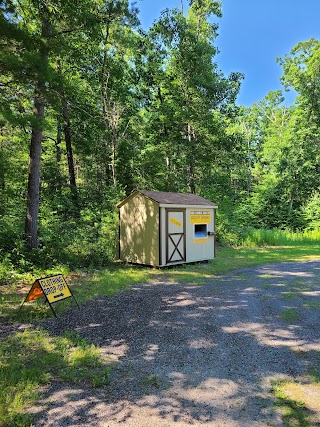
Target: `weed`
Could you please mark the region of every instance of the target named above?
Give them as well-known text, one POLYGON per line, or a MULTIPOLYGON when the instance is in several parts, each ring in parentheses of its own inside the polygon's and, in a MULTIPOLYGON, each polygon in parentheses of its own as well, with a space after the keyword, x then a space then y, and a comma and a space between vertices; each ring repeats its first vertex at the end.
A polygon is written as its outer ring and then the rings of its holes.
POLYGON ((303 305, 305 307, 309 308, 313 310, 320 310, 320 306, 319 301, 309 300, 304 300, 303 305))
POLYGON ((284 320, 290 323, 291 322, 293 322, 299 320, 300 317, 298 312, 296 309, 292 308, 286 308, 288 309, 284 309, 280 314, 280 317, 284 320))
POLYGON ((296 295, 298 294, 292 291, 286 291, 288 292, 284 292, 282 298, 284 300, 290 301, 296 299, 298 295, 296 295))
POLYGON ((157 377, 157 376, 153 374, 154 375, 150 375, 144 378, 143 377, 142 384, 146 387, 150 387, 159 388, 157 389, 161 388, 162 384, 162 380, 157 377))

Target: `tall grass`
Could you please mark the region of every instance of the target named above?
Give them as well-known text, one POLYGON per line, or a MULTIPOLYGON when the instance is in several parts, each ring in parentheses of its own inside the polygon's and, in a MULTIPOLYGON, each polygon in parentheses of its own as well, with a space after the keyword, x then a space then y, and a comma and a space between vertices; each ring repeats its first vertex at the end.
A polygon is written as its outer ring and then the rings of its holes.
POLYGON ((280 246, 296 246, 313 245, 320 242, 320 230, 311 230, 297 231, 283 230, 275 229, 271 230, 248 228, 244 233, 242 243, 241 241, 241 246, 246 247, 280 246))

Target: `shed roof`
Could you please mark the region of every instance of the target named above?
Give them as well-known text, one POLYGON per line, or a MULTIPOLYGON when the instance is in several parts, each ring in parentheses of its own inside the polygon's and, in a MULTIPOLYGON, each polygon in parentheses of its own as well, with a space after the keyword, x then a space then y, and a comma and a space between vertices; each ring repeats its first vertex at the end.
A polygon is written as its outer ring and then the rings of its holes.
MULTIPOLYGON (((135 190, 132 194, 136 193, 136 192, 141 194, 152 200, 160 204, 186 205, 199 205, 217 207, 217 205, 211 201, 207 200, 200 196, 193 194, 183 193, 165 192, 161 192, 146 190, 135 190)), ((117 206, 120 207, 124 203, 126 199, 118 203, 117 206)))

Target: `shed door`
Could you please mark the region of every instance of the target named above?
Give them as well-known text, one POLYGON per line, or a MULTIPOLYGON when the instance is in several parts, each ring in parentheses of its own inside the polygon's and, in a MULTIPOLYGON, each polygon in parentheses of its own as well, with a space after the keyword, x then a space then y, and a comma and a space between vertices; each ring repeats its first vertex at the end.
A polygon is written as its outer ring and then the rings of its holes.
POLYGON ((170 209, 166 209, 166 263, 182 262, 186 261, 186 213, 185 209, 173 209, 168 208, 170 209))

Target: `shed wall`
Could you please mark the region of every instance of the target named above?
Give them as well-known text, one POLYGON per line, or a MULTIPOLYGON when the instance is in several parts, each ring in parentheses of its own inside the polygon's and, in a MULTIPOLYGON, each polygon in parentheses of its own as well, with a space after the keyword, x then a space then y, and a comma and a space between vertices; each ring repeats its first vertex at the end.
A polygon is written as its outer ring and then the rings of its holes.
MULTIPOLYGON (((207 227, 207 231, 214 232, 215 230, 215 208, 204 206, 188 206, 186 209, 186 214, 185 218, 186 224, 186 262, 194 262, 208 260, 215 258, 215 237, 212 235, 205 238, 196 238, 195 233, 195 226, 193 216, 196 212, 210 213, 210 219, 206 222, 207 227)), ((162 261, 162 265, 166 265, 166 241, 167 237, 165 232, 166 228, 166 207, 161 206, 161 249, 162 253, 161 257, 162 261)), ((177 206, 174 207, 185 208, 185 206, 177 206)), ((198 223, 202 223, 201 219, 198 223)))
POLYGON ((136 192, 132 197, 129 197, 126 203, 120 207, 120 259, 130 262, 155 266, 159 265, 159 205, 155 202, 136 192))
POLYGON ((187 247, 187 262, 193 262, 213 259, 215 256, 215 249, 214 251, 215 241, 214 236, 200 237, 199 239, 195 234, 195 226, 203 223, 206 227, 207 232, 211 232, 215 231, 214 228, 215 219, 214 221, 215 210, 205 207, 200 210, 198 209, 187 209, 186 220, 186 229, 187 237, 186 235, 187 247), (210 219, 204 221, 200 220, 194 220, 195 212, 202 212, 205 216, 207 213, 210 219))

